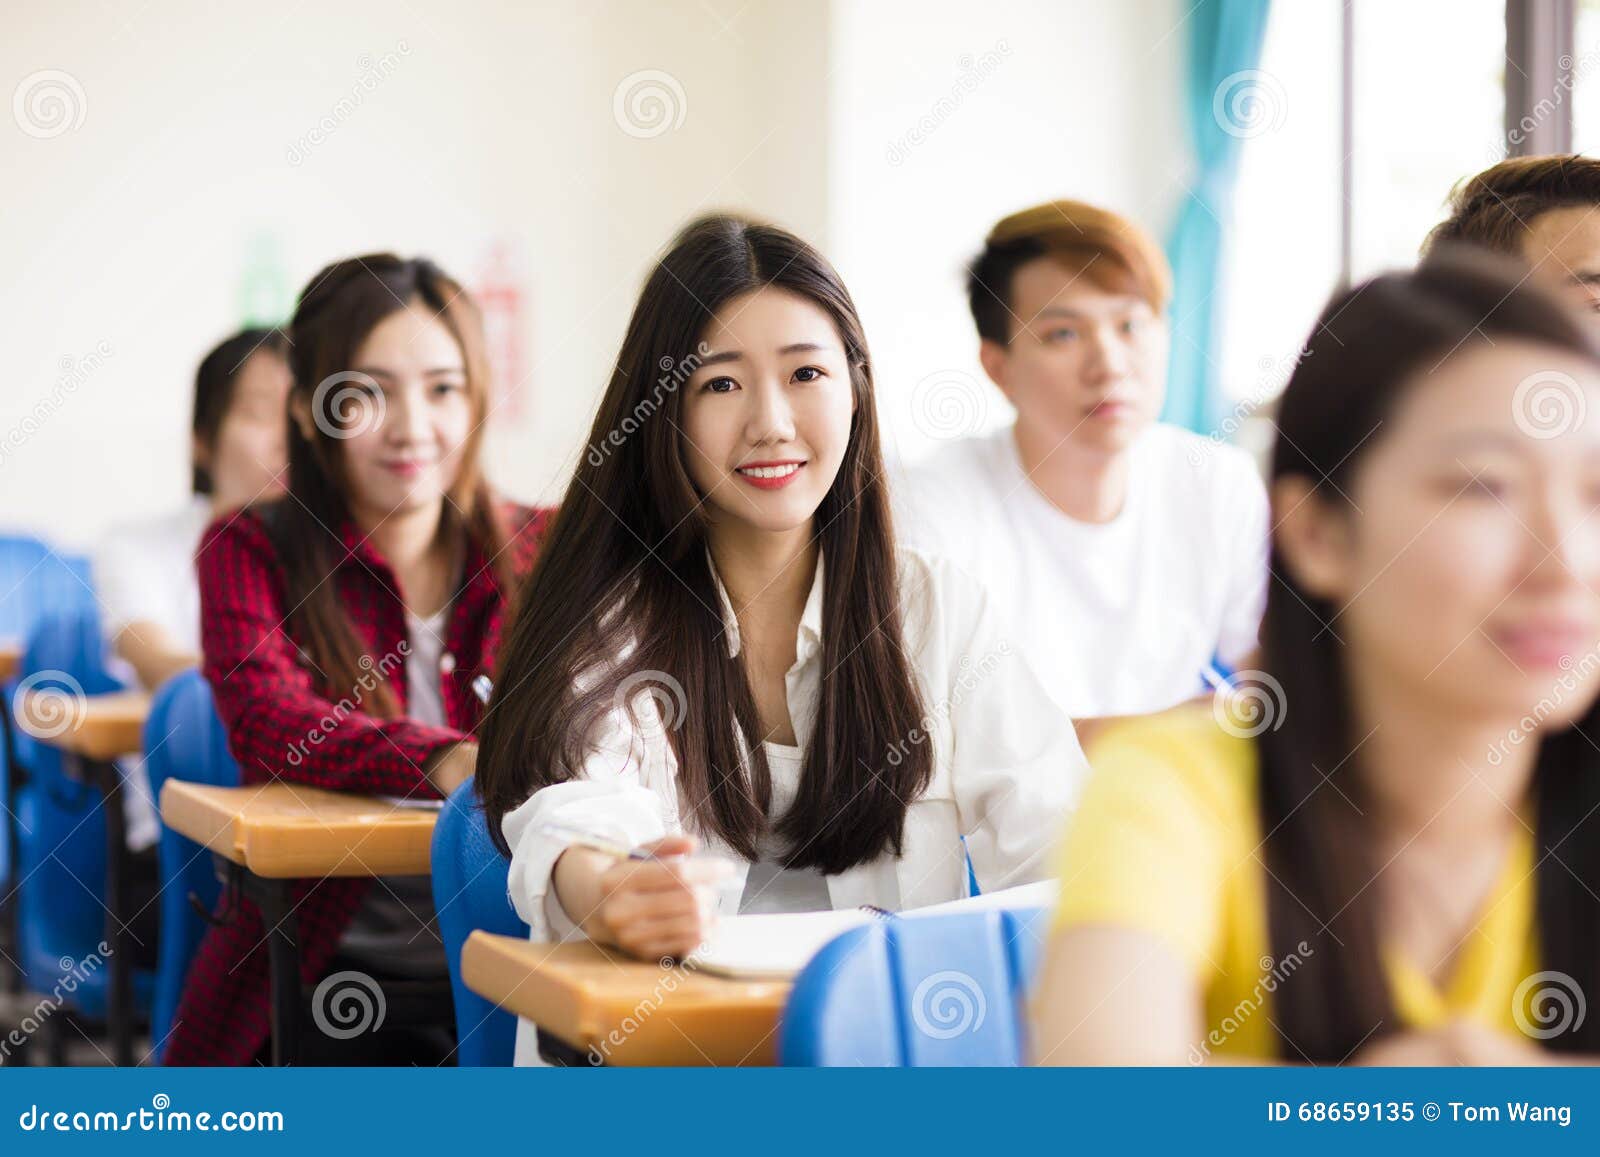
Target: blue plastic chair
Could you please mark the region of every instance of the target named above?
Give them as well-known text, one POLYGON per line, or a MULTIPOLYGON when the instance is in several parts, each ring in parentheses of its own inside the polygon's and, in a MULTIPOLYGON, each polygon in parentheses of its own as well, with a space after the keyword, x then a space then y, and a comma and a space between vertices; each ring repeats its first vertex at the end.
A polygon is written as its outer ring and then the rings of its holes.
MULTIPOLYGON (((91 1019, 105 1019, 112 971, 106 966, 85 967, 90 958, 106 959, 98 947, 105 937, 106 821, 99 790, 67 774, 64 755, 55 748, 17 734, 17 752, 27 779, 16 791, 16 934, 24 981, 32 991, 51 993, 74 964, 83 975, 65 1003, 91 1019)), ((93 695, 122 689, 106 669, 98 615, 90 609, 46 614, 33 628, 24 655, 18 682, 34 689, 93 695)), ((134 1000, 137 1008, 147 1007, 153 976, 141 970, 134 973, 134 1000)))
POLYGON ((779 1030, 779 1062, 788 1066, 963 1067, 1020 1065, 1026 1058, 1024 992, 1038 965, 1048 926, 1047 910, 996 910, 910 918, 890 918, 854 929, 828 943, 796 977, 779 1030))
MULTIPOLYGON (((36 622, 52 612, 92 609, 94 605, 87 560, 58 556, 37 538, 25 535, 0 535, 0 638, 24 643, 33 633, 36 622)), ((17 680, 0 685, 0 917, 4 922, 8 951, 15 952, 16 931, 13 889, 20 876, 17 841, 17 809, 21 803, 15 796, 23 767, 20 757, 28 742, 18 740, 12 721, 11 709, 17 680)), ((8 977, 8 984, 20 983, 20 977, 8 977)))
MULTIPOLYGON (((151 1036, 158 1061, 162 1058, 189 968, 207 927, 189 898, 209 912, 215 910, 221 891, 211 855, 199 844, 163 825, 158 843, 161 917, 159 956, 151 1014, 151 1036)), ((226 732, 215 710, 212 690, 198 670, 188 670, 175 676, 156 690, 144 728, 146 764, 152 795, 158 799, 163 784, 169 779, 219 786, 239 786, 240 768, 228 749, 226 732)))
POLYGON ((464 1067, 507 1066, 513 1063, 517 1017, 465 987, 461 975, 461 953, 468 934, 475 929, 526 938, 530 931, 510 903, 508 882, 509 862, 492 844, 473 782, 458 787, 445 801, 434 831, 431 852, 432 887, 439 928, 448 961, 457 1026, 457 1064, 464 1067))

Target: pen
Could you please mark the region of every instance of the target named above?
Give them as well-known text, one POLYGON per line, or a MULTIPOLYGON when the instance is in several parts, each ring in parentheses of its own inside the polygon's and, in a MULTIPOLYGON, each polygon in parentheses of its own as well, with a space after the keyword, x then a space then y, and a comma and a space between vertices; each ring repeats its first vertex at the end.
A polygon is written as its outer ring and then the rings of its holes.
POLYGON ((542 825, 540 829, 542 834, 567 840, 570 846, 578 846, 622 859, 646 861, 658 858, 652 853, 636 849, 630 849, 578 828, 554 822, 542 825))

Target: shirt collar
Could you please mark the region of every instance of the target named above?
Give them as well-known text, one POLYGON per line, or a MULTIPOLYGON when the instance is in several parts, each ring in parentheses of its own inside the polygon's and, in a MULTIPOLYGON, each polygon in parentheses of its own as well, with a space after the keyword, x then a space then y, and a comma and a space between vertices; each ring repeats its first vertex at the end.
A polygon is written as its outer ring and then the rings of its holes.
MULTIPOLYGON (((814 577, 802 613, 797 633, 796 663, 803 663, 810 659, 820 644, 823 618, 824 557, 819 549, 814 577)), ((707 561, 719 601, 723 623, 728 643, 729 658, 737 658, 742 648, 741 634, 733 606, 708 548, 707 561)))

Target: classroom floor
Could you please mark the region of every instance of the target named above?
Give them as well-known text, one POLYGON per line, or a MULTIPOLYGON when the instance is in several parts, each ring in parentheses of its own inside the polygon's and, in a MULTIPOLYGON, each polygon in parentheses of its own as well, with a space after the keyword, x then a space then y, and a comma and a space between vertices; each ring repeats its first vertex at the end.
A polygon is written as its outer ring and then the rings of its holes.
MULTIPOLYGON (((82 1025, 64 1012, 56 1012, 42 1019, 32 1033, 23 1031, 24 1021, 32 1017, 40 998, 0 991, 0 1067, 20 1064, 49 1065, 51 1033, 62 1033, 66 1065, 78 1067, 107 1067, 113 1064, 109 1043, 90 1026, 82 1025), (20 1048, 11 1036, 14 1030, 25 1042, 20 1048)), ((136 1057, 144 1058, 151 1051, 148 1036, 135 1037, 134 1050, 136 1057)))

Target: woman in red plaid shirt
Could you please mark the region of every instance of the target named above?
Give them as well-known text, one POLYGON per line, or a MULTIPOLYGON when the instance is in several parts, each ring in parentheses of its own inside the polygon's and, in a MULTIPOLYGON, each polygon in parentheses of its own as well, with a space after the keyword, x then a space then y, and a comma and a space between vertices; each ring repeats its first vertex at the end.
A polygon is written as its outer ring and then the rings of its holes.
MULTIPOLYGON (((535 556, 547 513, 496 501, 481 474, 478 455, 490 404, 482 322, 470 297, 431 262, 383 254, 343 260, 322 271, 303 292, 290 327, 291 392, 288 495, 220 520, 207 531, 198 554, 204 668, 246 783, 283 782, 428 800, 444 795, 473 774, 480 707, 471 683, 490 670, 506 605, 535 556)), ((305 880, 294 893, 304 983, 313 984, 337 964, 412 978, 446 975, 427 878, 305 880)), ((169 1064, 246 1064, 258 1058, 268 1040, 270 1008, 266 931, 259 909, 242 899, 237 915, 209 930, 192 966, 164 1059, 169 1064)))

